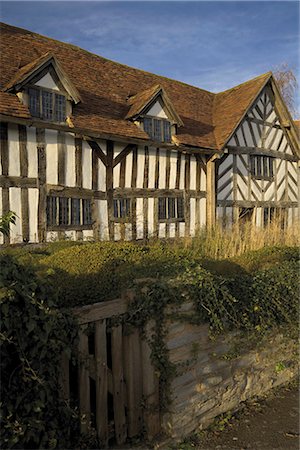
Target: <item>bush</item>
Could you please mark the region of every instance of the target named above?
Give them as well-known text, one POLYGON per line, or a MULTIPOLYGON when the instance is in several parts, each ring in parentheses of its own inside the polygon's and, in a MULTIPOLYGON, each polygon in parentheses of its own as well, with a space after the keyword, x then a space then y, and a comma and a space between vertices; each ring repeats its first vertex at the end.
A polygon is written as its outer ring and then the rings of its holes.
POLYGON ((76 429, 77 421, 73 411, 59 396, 59 381, 61 356, 63 352, 70 356, 77 328, 73 318, 66 311, 57 309, 54 302, 55 297, 49 288, 47 278, 40 280, 32 270, 20 265, 10 256, 3 254, 0 258, 0 289, 1 329, 0 333, 1 357, 1 447, 29 449, 36 448, 69 448, 69 436, 68 429, 76 429))

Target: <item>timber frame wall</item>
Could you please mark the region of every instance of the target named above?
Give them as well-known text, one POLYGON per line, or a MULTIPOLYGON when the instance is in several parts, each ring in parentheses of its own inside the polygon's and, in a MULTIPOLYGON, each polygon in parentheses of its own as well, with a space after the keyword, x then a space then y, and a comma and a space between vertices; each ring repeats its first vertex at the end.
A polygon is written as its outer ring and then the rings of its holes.
POLYGON ((1 215, 12 209, 17 215, 17 224, 12 228, 10 236, 4 239, 4 243, 43 242, 58 239, 94 239, 107 240, 161 238, 194 236, 197 229, 206 224, 206 200, 207 184, 206 175, 207 167, 205 154, 189 154, 176 150, 171 146, 163 148, 122 143, 101 139, 94 140, 68 132, 46 128, 29 127, 21 124, 2 122, 1 127, 1 145, 0 204, 2 208, 1 215), (90 199, 91 203, 92 222, 85 225, 47 225, 47 197, 90 199), (176 219, 159 219, 158 212, 159 197, 184 198, 184 220, 176 219), (125 218, 115 217, 114 204, 115 199, 131 199, 131 214, 125 218))
POLYGON ((234 223, 248 210, 247 218, 258 226, 263 226, 274 217, 274 213, 282 217, 284 227, 299 220, 299 201, 300 197, 299 160, 292 151, 293 147, 286 130, 279 118, 280 117, 272 91, 267 86, 259 96, 227 144, 224 154, 216 163, 216 189, 217 217, 224 223, 234 223), (251 160, 254 156, 271 158, 273 167, 273 177, 255 177, 251 172, 251 160))

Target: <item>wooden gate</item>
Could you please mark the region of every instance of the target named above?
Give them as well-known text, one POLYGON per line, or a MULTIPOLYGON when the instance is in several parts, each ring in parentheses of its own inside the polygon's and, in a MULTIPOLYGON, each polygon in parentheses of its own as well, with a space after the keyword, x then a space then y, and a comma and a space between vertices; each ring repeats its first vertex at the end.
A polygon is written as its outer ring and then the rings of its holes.
MULTIPOLYGON (((145 432, 147 438, 151 440, 160 430, 158 378, 151 363, 150 355, 151 351, 147 342, 142 339, 137 329, 127 335, 122 325, 108 328, 108 319, 112 317, 126 312, 128 304, 135 299, 132 291, 128 291, 121 299, 85 306, 74 310, 80 323, 79 340, 79 362, 75 381, 81 416, 81 433, 87 433, 91 427, 95 428, 101 446, 106 447, 111 443, 123 444, 129 438, 140 435, 145 432)), ((70 400, 70 390, 74 384, 74 376, 70 371, 71 366, 68 360, 64 355, 63 360, 62 381, 63 395, 66 400, 70 400)), ((148 332, 152 328, 149 323, 148 332)))

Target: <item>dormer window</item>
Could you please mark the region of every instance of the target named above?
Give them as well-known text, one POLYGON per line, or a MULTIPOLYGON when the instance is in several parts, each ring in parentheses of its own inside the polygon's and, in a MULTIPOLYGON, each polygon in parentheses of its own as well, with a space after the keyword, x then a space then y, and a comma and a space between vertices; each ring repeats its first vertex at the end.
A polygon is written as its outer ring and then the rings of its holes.
POLYGON ((171 142, 171 125, 170 121, 163 119, 151 117, 145 117, 143 123, 144 121, 144 130, 150 137, 152 139, 156 141, 163 142, 171 142))
POLYGON ((35 87, 28 89, 29 103, 29 109, 32 116, 40 118, 46 120, 57 122, 65 122, 66 118, 66 97, 54 91, 48 90, 41 88, 35 87))

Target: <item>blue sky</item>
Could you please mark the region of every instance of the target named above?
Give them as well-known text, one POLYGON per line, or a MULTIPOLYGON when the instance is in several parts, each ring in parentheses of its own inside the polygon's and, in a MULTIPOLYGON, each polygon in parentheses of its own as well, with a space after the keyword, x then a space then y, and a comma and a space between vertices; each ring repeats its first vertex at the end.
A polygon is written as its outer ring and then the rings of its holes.
POLYGON ((130 2, 120 1, 100 2, 96 1, 86 2, 77 1, 55 2, 50 1, 28 2, 11 2, 1 2, 1 20, 7 23, 34 31, 56 39, 72 43, 100 55, 125 64, 186 82, 214 92, 224 90, 274 68, 282 63, 288 63, 299 75, 299 1, 244 1, 232 2, 228 1, 170 2, 130 2))

